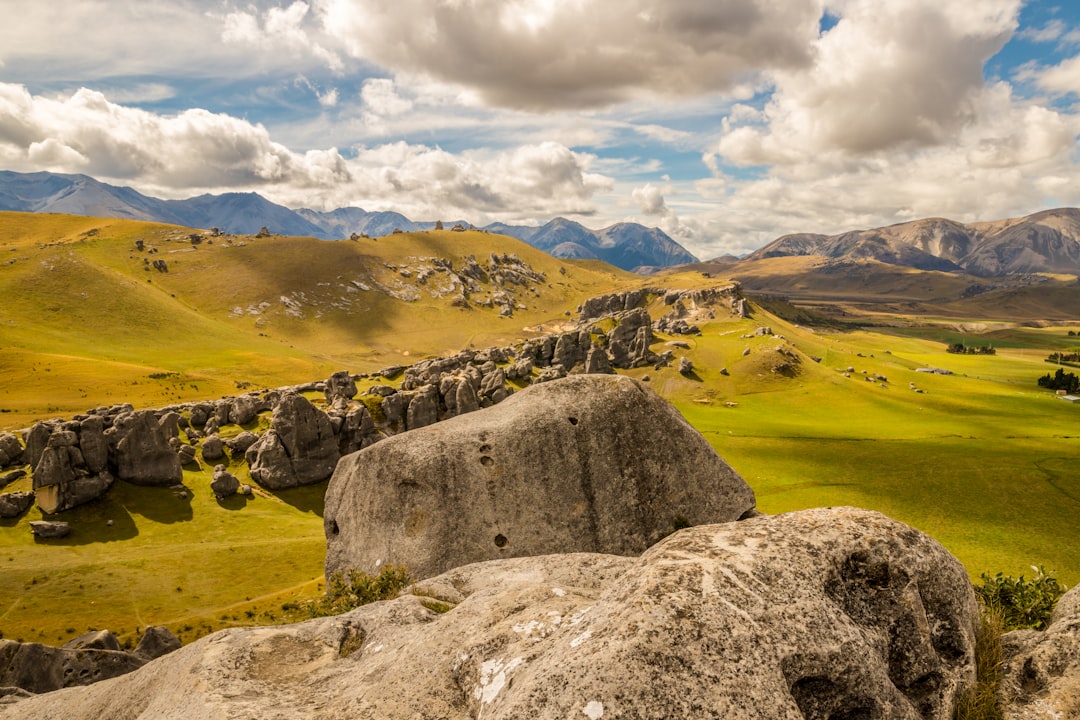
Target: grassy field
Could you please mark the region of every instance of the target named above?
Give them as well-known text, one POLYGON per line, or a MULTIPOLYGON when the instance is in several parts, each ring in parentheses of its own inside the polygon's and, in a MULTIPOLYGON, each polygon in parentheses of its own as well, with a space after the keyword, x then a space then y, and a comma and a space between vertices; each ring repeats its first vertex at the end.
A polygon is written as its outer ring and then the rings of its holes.
MULTIPOLYGON (((672 402, 754 488, 760 509, 770 513, 829 505, 854 505, 875 509, 927 531, 961 559, 974 578, 984 571, 1018 575, 1043 564, 1070 586, 1080 581, 1080 407, 1062 402, 1034 383, 1052 367, 1043 360, 1050 351, 1077 347, 1080 320, 1042 328, 968 317, 928 319, 920 326, 860 330, 810 329, 758 310, 754 319, 718 318, 702 325, 703 336, 685 338, 696 375, 684 378, 674 368, 633 370, 672 402), (948 355, 947 342, 998 347, 996 356, 948 355), (951 376, 916 372, 923 367, 947 368, 951 376), (746 337, 765 325, 778 334, 746 337)), ((144 224, 57 216, 45 220, 0 216, 0 247, 17 261, 0 267, 0 410, 0 425, 12 428, 44 415, 67 415, 101 404, 128 401, 142 407, 235 393, 238 381, 271 386, 326 377, 332 370, 368 371, 474 345, 505 344, 559 326, 582 299, 623 287, 662 283, 670 287, 697 287, 714 283, 697 272, 645 280, 589 263, 562 263, 518 244, 513 251, 548 276, 510 320, 487 308, 462 309, 424 293, 410 303, 366 291, 344 295, 339 288, 353 279, 396 287, 401 256, 482 257, 512 241, 477 233, 421 233, 360 243, 248 238, 191 248, 185 230, 144 224), (169 273, 146 272, 133 243, 140 238, 169 261, 169 273), (303 317, 287 315, 283 287, 298 301, 303 317), (269 302, 257 315, 246 310, 269 302)), ((186 641, 226 625, 278 622, 299 616, 282 608, 319 593, 324 549, 321 519, 323 485, 219 503, 209 491, 210 468, 185 473, 186 494, 117 484, 104 500, 63 514, 77 528, 70 540, 34 542, 26 523, 42 516, 36 508, 17 520, 0 522, 0 631, 5 637, 57 644, 92 627, 107 627, 133 642, 142 626, 166 623, 186 641)), ((230 469, 247 482, 245 464, 230 469)), ((4 490, 27 489, 28 477, 4 490)), ((659 301, 651 309, 655 318, 665 310, 659 301)))

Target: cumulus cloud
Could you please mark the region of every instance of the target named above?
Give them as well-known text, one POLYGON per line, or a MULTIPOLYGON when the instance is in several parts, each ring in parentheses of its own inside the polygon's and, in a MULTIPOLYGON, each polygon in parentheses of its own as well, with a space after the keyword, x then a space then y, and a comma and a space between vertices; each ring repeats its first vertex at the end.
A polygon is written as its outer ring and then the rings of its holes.
POLYGON ((610 178, 591 170, 595 157, 552 142, 524 145, 500 151, 472 151, 456 154, 437 148, 400 142, 373 147, 358 147, 346 157, 335 148, 295 152, 272 140, 267 128, 232 116, 193 109, 169 117, 112 103, 101 93, 82 88, 67 98, 54 99, 31 95, 24 86, 0 83, 0 164, 11 169, 85 173, 169 197, 185 197, 200 191, 256 190, 277 201, 296 206, 332 207, 354 205, 416 213, 414 217, 467 216, 479 222, 488 217, 594 213, 594 196, 613 187, 610 178))
POLYGON ((978 3, 942 3, 937 0, 895 0, 886 4, 868 0, 846 0, 837 4, 838 23, 817 41, 814 65, 803 68, 774 71, 775 91, 764 112, 764 125, 728 123, 718 150, 733 163, 747 165, 799 162, 831 150, 859 154, 899 147, 917 148, 942 143, 972 120, 973 102, 983 86, 982 65, 1005 44, 1016 23, 1020 0, 990 0, 978 3))
POLYGON ((535 111, 604 106, 643 96, 682 97, 741 89, 745 80, 764 69, 807 67, 822 10, 822 0, 685 0, 675 3, 664 0, 401 0, 390 4, 373 0, 315 0, 327 34, 334 36, 351 55, 396 72, 414 73, 474 89, 487 104, 535 111))
POLYGON ((286 7, 270 7, 260 15, 257 8, 253 6, 246 10, 231 12, 225 15, 222 30, 222 40, 228 43, 237 43, 257 46, 279 52, 284 50, 296 55, 310 54, 326 63, 332 69, 339 70, 344 66, 338 55, 320 44, 308 31, 307 24, 310 7, 305 1, 297 0, 286 7))
POLYGON ((647 216, 662 216, 667 215, 671 212, 666 203, 662 189, 648 182, 645 186, 632 189, 632 198, 642 213, 647 216))
POLYGON ((1056 65, 1047 68, 1030 71, 1030 75, 1039 87, 1048 92, 1059 95, 1080 94, 1080 55, 1067 59, 1056 65))
POLYGON ((400 115, 413 109, 414 103, 410 100, 399 95, 395 87, 394 80, 387 78, 370 78, 364 82, 361 91, 361 97, 366 110, 371 116, 383 117, 400 115))

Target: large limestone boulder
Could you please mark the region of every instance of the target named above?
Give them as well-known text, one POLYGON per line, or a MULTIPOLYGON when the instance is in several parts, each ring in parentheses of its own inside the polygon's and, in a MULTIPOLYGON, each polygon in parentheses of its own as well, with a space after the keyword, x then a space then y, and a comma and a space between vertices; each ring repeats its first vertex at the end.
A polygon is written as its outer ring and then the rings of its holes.
POLYGON ((1080 586, 1075 586, 1060 599, 1048 627, 1044 632, 1032 631, 1019 631, 1006 634, 1003 639, 1005 658, 1001 696, 1003 701, 1006 720, 1074 718, 1080 717, 1080 586))
POLYGON ((19 464, 23 461, 24 449, 22 444, 14 434, 9 432, 0 432, 0 468, 19 464))
POLYGON ((113 450, 112 456, 118 478, 136 485, 169 486, 181 483, 183 478, 182 463, 175 450, 170 445, 165 431, 159 423, 154 411, 145 410, 123 414, 114 419, 113 426, 105 434, 113 450))
POLYGON ((195 642, 124 677, 90 686, 23 700, 0 713, 4 720, 143 718, 197 720, 276 718, 496 720, 710 718, 718 720, 788 720, 857 718, 948 720, 958 687, 974 681, 973 650, 976 603, 963 567, 931 538, 876 513, 840 507, 684 529, 637 557, 575 554, 494 561, 462 567, 420 584, 418 594, 291 626, 225 630, 195 642))
POLYGON ((491 408, 389 438, 341 460, 326 493, 324 521, 327 537, 327 573, 354 567, 373 573, 384 562, 405 564, 416 577, 428 577, 467 563, 496 558, 578 551, 637 554, 682 525, 735 520, 755 507, 752 490, 673 407, 642 383, 620 376, 582 375, 531 387, 491 408))
POLYGON ((28 510, 33 504, 35 499, 34 492, 22 492, 0 493, 0 518, 8 519, 18 517, 28 510))
POLYGON ((272 413, 271 428, 254 444, 249 447, 245 455, 253 479, 268 489, 281 489, 317 483, 330 477, 340 456, 335 435, 329 417, 315 407, 301 394, 285 393, 272 413))

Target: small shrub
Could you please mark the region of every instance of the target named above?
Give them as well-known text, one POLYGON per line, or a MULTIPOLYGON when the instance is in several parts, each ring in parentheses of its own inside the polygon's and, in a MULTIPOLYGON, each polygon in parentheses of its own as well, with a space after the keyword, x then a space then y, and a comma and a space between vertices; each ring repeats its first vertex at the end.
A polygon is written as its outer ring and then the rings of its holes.
POLYGON ((325 595, 321 600, 308 604, 307 610, 312 617, 318 617, 341 614, 357 607, 378 601, 395 598, 411 582, 407 570, 402 566, 389 564, 382 567, 379 574, 375 576, 356 570, 334 572, 327 580, 325 595))
POLYGON ((1044 630, 1047 626, 1054 607, 1067 588, 1041 566, 1031 566, 1035 574, 1032 578, 1005 576, 999 572, 994 577, 986 573, 981 574, 982 585, 975 588, 977 595, 985 607, 992 612, 1000 612, 1004 630, 1027 629, 1044 630))

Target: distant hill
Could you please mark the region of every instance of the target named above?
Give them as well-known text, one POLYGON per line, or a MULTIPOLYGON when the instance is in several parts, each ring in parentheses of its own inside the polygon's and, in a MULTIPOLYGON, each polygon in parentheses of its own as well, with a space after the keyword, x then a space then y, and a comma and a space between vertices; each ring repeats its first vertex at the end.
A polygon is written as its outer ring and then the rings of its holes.
MULTIPOLYGON (((264 226, 276 234, 335 240, 348 238, 353 234, 381 237, 397 231, 410 232, 434 228, 435 221, 418 222, 392 211, 368 211, 354 207, 324 211, 292 209, 270 202, 257 193, 209 194, 182 200, 163 200, 147 196, 130 188, 108 185, 88 176, 42 172, 26 174, 0 170, 0 210, 23 212, 45 212, 153 221, 199 228, 217 227, 228 233, 255 234, 264 226)), ((560 258, 599 259, 627 271, 644 266, 667 267, 697 259, 658 228, 647 228, 635 223, 620 223, 596 232, 566 218, 557 218, 541 227, 517 226, 495 223, 483 229, 521 240, 560 258)), ((465 220, 443 222, 447 230, 457 224, 470 227, 465 220)))
POLYGON ((815 255, 833 259, 870 260, 924 270, 961 271, 984 278, 1036 272, 1080 274, 1080 209, 1065 208, 1044 211, 1020 218, 967 224, 941 218, 924 219, 876 229, 853 231, 836 235, 798 234, 784 236, 748 256, 747 260, 759 260, 778 257, 815 255))

